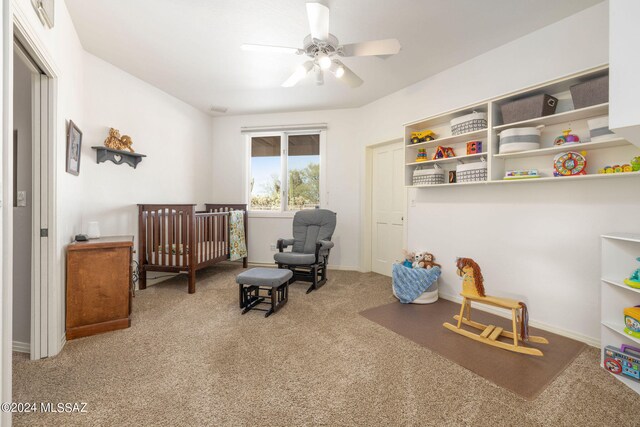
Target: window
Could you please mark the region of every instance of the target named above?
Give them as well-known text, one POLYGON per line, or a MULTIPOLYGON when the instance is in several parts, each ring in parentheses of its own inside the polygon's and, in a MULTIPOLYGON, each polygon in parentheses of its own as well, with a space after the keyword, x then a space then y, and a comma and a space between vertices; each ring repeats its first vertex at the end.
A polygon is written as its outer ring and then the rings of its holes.
POLYGON ((251 211, 282 212, 312 208, 320 204, 321 184, 320 174, 321 154, 321 132, 315 132, 250 135, 249 194, 251 211))

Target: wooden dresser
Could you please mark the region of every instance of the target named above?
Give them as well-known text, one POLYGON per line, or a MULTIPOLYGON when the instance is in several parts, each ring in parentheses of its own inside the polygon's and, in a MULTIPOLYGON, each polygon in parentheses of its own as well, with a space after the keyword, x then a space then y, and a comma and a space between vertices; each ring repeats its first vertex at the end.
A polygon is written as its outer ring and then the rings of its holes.
POLYGON ((130 324, 131 302, 132 293, 131 270, 133 246, 133 235, 97 238, 86 242, 74 242, 67 246, 66 309, 66 339, 69 340, 114 330, 128 328, 130 324))

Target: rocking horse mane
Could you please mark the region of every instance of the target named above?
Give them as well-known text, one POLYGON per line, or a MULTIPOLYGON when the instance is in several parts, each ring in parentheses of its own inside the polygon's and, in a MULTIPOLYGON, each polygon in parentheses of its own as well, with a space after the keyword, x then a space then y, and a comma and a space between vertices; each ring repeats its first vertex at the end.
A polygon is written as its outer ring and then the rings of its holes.
POLYGON ((456 265, 459 270, 462 271, 464 267, 468 266, 472 268, 475 287, 479 295, 483 297, 485 296, 485 292, 483 284, 483 278, 482 273, 480 267, 473 259, 467 258, 458 258, 456 265))

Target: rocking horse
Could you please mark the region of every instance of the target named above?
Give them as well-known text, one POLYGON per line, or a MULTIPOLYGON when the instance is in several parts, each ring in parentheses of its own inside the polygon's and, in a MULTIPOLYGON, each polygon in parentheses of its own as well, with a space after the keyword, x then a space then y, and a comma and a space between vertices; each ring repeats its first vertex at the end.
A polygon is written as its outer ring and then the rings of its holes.
POLYGON ((542 337, 528 335, 528 314, 526 305, 522 302, 510 299, 485 295, 481 270, 478 264, 470 258, 458 258, 456 262, 457 274, 462 277, 463 282, 461 295, 463 299, 461 306, 460 314, 453 317, 457 322, 457 327, 449 323, 443 323, 444 327, 459 334, 483 343, 510 351, 537 356, 544 356, 540 350, 522 345, 521 341, 527 341, 542 344, 548 344, 548 340, 542 337), (479 323, 471 320, 471 302, 480 303, 509 310, 512 312, 512 332, 506 331, 501 327, 479 323), (462 329, 463 324, 483 331, 478 334, 462 329), (500 336, 513 340, 513 344, 497 340, 500 336))

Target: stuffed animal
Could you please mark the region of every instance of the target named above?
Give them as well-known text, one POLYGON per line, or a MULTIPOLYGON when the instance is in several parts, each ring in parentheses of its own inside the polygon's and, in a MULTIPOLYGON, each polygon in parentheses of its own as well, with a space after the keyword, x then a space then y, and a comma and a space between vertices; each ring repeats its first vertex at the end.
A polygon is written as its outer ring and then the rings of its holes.
POLYGON ((412 268, 413 266, 414 256, 415 256, 414 252, 410 252, 406 250, 403 249, 403 253, 404 257, 405 258, 401 264, 406 267, 408 268, 412 268))
POLYGON ((423 268, 428 269, 432 268, 436 266, 441 267, 440 265, 434 262, 435 259, 433 255, 427 252, 416 252, 414 258, 413 265, 412 263, 413 268, 423 268))

